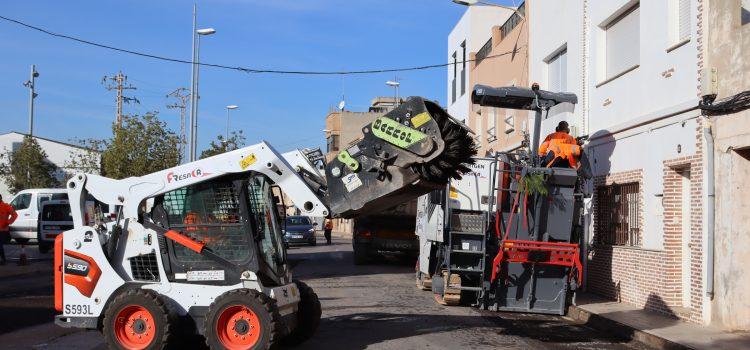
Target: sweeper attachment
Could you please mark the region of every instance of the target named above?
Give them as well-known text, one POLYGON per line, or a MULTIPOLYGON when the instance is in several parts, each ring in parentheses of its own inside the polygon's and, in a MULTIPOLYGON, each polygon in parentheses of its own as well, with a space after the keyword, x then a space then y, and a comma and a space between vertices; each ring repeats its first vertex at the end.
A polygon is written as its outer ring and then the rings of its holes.
POLYGON ((347 218, 380 211, 444 186, 450 179, 460 178, 462 173, 467 172, 476 148, 466 126, 453 118, 437 104, 419 97, 412 97, 395 109, 362 128, 363 138, 342 150, 326 167, 326 176, 328 187, 328 199, 332 213, 336 216, 347 218))
POLYGON ((56 323, 61 326, 100 329, 111 349, 162 349, 174 344, 192 349, 192 335, 202 335, 210 349, 267 349, 278 343, 297 344, 313 335, 320 321, 321 309, 316 294, 305 284, 292 278, 282 235, 284 222, 278 210, 281 196, 290 199, 304 216, 323 217, 332 215, 350 217, 393 206, 447 183, 448 179, 459 177, 475 151, 467 129, 434 103, 415 98, 363 128, 364 138, 341 153, 325 170, 329 177, 324 179, 321 168, 313 165, 321 152, 295 151, 281 155, 265 142, 143 176, 116 180, 96 175, 77 174, 67 183, 74 228, 58 236, 55 242, 55 293, 56 323), (100 203, 116 209, 115 220, 102 214, 100 203))
POLYGON ((448 186, 420 198, 417 216, 417 232, 420 238, 420 258, 417 265, 417 286, 434 291, 437 302, 454 305, 465 303, 492 310, 563 314, 569 297, 582 280, 580 245, 582 241, 582 182, 588 173, 582 152, 575 159, 582 166, 570 167, 571 162, 548 162, 538 155, 540 126, 543 114, 556 105, 577 102, 575 94, 545 92, 536 86, 531 89, 512 87, 494 88, 480 85, 473 88, 472 101, 480 106, 535 111, 534 135, 523 143, 526 147, 510 152, 504 152, 477 159, 470 172, 461 179, 451 180, 448 186))

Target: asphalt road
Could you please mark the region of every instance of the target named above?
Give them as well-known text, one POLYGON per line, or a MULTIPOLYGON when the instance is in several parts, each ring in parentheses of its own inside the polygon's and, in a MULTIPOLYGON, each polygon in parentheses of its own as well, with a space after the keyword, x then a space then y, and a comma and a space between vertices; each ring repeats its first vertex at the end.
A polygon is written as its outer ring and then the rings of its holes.
MULTIPOLYGON (((289 252, 290 261, 295 265, 295 276, 309 284, 320 297, 324 309, 320 327, 316 335, 297 349, 498 349, 648 349, 643 344, 620 339, 563 317, 479 311, 469 307, 447 307, 436 304, 429 292, 417 290, 414 285, 412 260, 391 257, 373 265, 357 266, 352 265, 351 243, 347 240, 335 240, 332 246, 292 247, 289 252)), ((94 331, 62 329, 53 325, 51 263, 50 255, 40 256, 33 247, 26 249, 34 259, 29 266, 16 266, 12 261, 0 269, 0 349, 104 349, 101 335, 94 331)), ((12 257, 18 255, 18 246, 6 248, 12 257)))

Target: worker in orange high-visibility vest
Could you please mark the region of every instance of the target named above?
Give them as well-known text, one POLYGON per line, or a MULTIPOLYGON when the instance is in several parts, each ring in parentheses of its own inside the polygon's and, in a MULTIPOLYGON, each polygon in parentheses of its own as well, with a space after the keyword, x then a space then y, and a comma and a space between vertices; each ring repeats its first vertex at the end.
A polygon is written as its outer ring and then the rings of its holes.
POLYGON ((4 202, 3 201, 0 195, 0 265, 4 265, 6 263, 6 259, 4 249, 4 244, 10 241, 9 225, 10 225, 17 219, 17 214, 14 208, 10 205, 4 202))
POLYGON ((543 160, 543 165, 547 167, 560 167, 567 166, 578 169, 578 160, 581 155, 581 148, 577 143, 576 139, 569 134, 569 124, 565 121, 561 121, 556 128, 554 133, 549 134, 545 139, 543 143, 539 146, 538 153, 543 160))

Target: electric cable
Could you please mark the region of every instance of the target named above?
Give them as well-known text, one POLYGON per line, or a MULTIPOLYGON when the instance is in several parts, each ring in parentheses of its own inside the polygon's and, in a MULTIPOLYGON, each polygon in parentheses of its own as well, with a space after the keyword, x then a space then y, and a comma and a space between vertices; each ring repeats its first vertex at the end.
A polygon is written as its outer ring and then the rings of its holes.
POLYGON ((128 54, 150 58, 163 61, 185 64, 195 64, 200 66, 216 68, 239 71, 247 73, 272 74, 299 75, 358 75, 388 73, 398 72, 415 71, 446 67, 455 64, 459 64, 504 56, 518 52, 523 47, 518 47, 513 50, 491 55, 478 59, 472 59, 447 63, 398 68, 371 69, 344 71, 320 71, 286 70, 261 69, 210 63, 197 62, 193 63, 192 61, 153 54, 143 52, 120 48, 83 39, 68 35, 55 32, 14 19, 0 15, 0 19, 55 37, 71 40, 83 44, 128 54))

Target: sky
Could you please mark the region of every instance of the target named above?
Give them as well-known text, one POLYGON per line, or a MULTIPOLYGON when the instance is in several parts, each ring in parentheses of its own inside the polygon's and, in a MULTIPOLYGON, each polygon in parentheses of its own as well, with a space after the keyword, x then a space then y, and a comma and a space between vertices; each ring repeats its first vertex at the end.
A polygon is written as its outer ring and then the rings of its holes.
MULTIPOLYGON (((213 27, 217 34, 201 39, 201 62, 266 69, 293 70, 354 70, 404 67, 447 63, 447 36, 466 8, 446 0, 197 0, 199 28, 213 27)), ((0 133, 28 131, 28 90, 21 85, 29 78, 30 65, 35 63, 40 74, 36 84, 34 135, 63 141, 109 137, 115 116, 115 91, 107 91, 101 79, 122 71, 137 90, 126 91, 126 96, 136 96, 142 103, 125 105, 125 114, 142 114, 155 110, 173 131, 179 132, 180 119, 178 110, 168 109, 165 95, 179 87, 190 88, 191 65, 166 62, 111 51, 49 36, 0 19, 0 133)), ((374 96, 393 96, 393 90, 384 83, 395 78, 393 73, 352 76, 305 76, 254 74, 203 67, 200 72, 200 89, 198 147, 200 151, 226 129, 226 106, 233 104, 240 108, 231 112, 231 130, 243 130, 249 145, 266 139, 279 151, 305 147, 324 147, 325 115, 345 96, 348 110, 365 111, 374 96)), ((192 1, 99 0, 41 1, 0 1, 0 15, 56 32, 116 47, 187 60, 191 58, 192 1)), ((446 67, 424 71, 398 73, 402 96, 420 95, 446 104, 446 67)))

